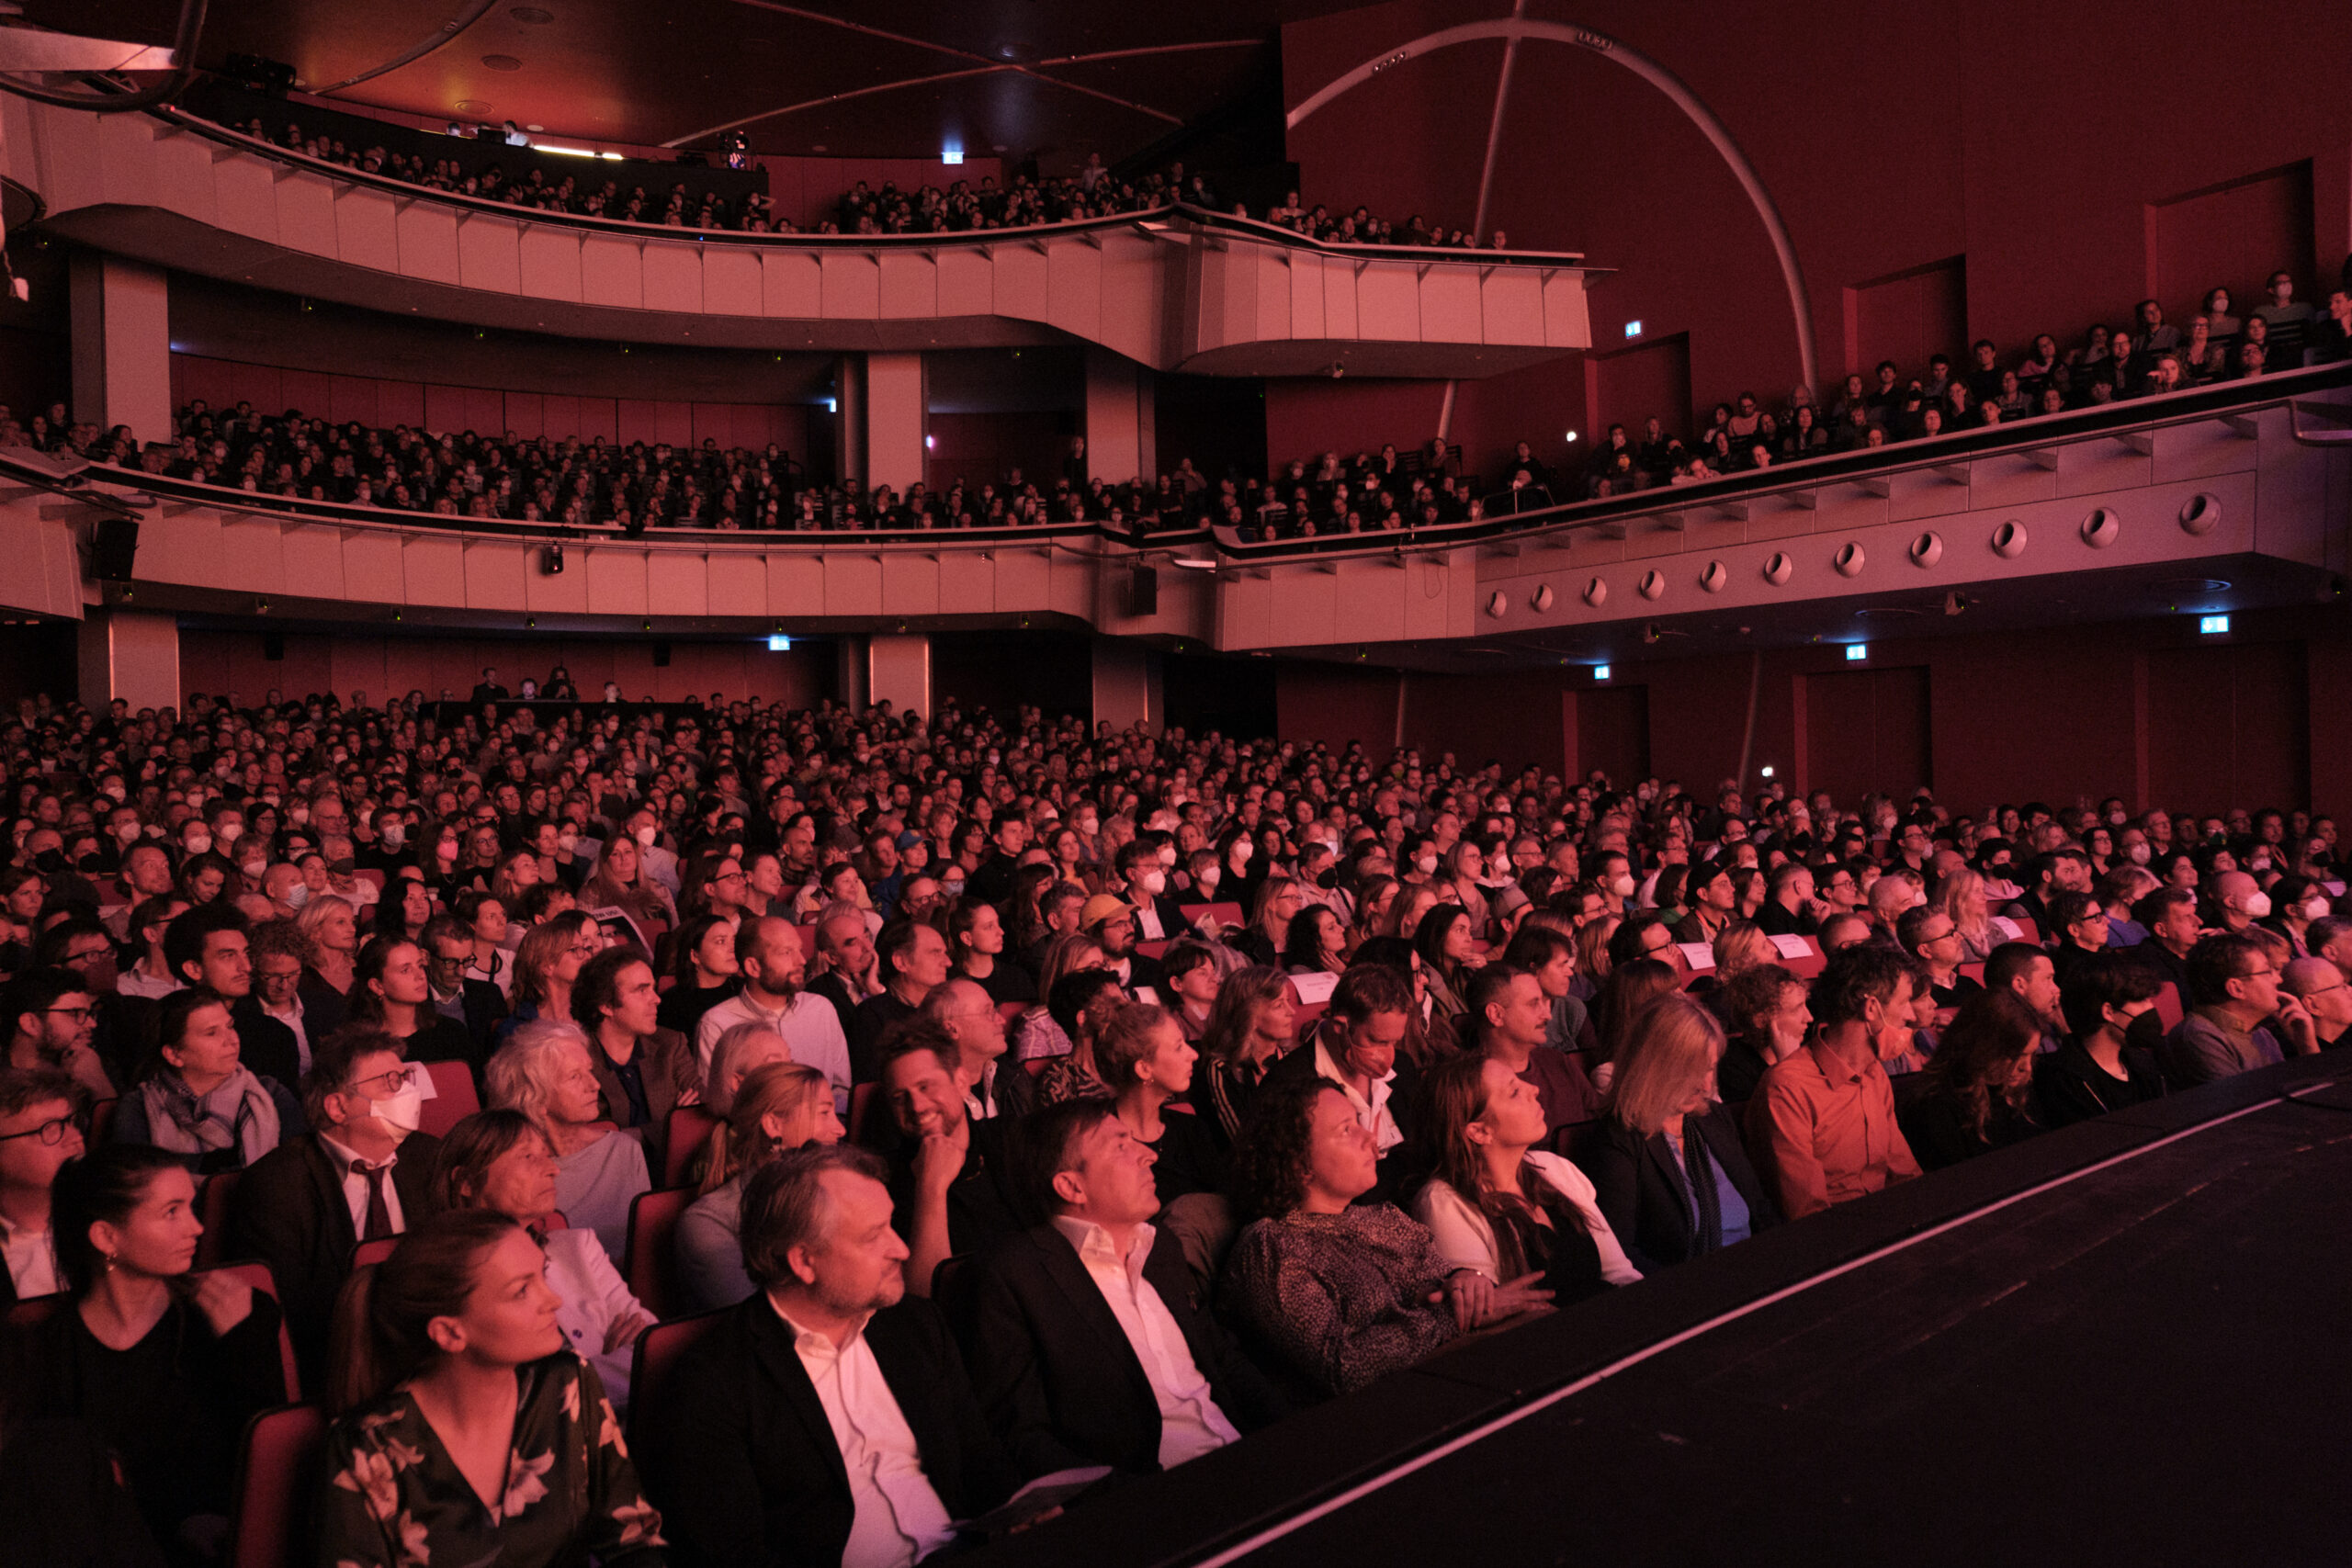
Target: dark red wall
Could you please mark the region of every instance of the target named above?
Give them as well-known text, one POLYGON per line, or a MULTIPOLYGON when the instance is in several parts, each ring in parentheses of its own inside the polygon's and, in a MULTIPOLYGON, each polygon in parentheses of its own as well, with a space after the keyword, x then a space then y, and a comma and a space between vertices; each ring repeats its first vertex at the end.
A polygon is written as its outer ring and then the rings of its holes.
POLYGON ((2036 797, 2057 805, 2116 793, 2139 807, 2199 811, 2269 802, 2352 811, 2352 740, 2341 717, 2352 699, 2352 635, 2340 610, 2239 614, 2233 639, 2200 638, 2186 617, 2032 632, 1872 640, 1866 666, 1849 663, 1839 645, 1776 649, 1761 653, 1617 661, 1604 687, 1585 665, 1478 677, 1285 667, 1280 684, 1282 734, 1383 750, 1399 681, 1405 693, 1404 743, 1431 754, 1451 750, 1468 767, 1492 761, 1578 773, 1600 766, 1623 782, 1646 751, 1648 773, 1702 792, 1738 774, 1752 673, 1758 700, 1747 778, 1768 764, 1794 787, 1826 787, 1849 800, 1865 787, 1905 790, 1923 779, 1956 811, 2036 797))
MULTIPOLYGON (((2352 52, 2352 8, 2256 0, 2222 9, 2181 0, 1890 6, 1869 0, 1729 6, 1692 0, 1586 0, 1574 18, 1657 57, 1715 110, 1755 163, 1792 231, 1804 269, 1826 382, 1863 356, 1862 296, 1871 284, 1956 258, 1963 264, 1965 333, 2022 348, 2039 330, 2071 339, 2157 289, 2177 321, 2210 283, 2228 283, 2243 303, 2272 265, 2296 269, 2306 294, 2335 274, 2352 241, 2352 97, 2339 91, 2342 62, 2352 52), (2211 188, 2285 170, 2233 197, 2211 188)), ((1661 94, 1626 70, 1565 44, 1531 42, 1521 50, 1489 220, 1522 244, 1580 250, 1615 271, 1590 293, 1595 344, 1622 347, 1623 322, 1642 319, 1647 335, 1690 333, 1692 395, 1702 407, 1747 388, 1777 401, 1797 378, 1796 335, 1766 232, 1720 158, 1661 94)), ((1451 226, 1470 223, 1500 49, 1481 42, 1392 66, 1291 131, 1305 186, 1401 216, 1417 210, 1451 226)), ((1285 100, 1294 105, 1346 71, 1423 33, 1505 12, 1470 0, 1398 0, 1283 28, 1285 100)), ((1429 421, 1436 400, 1345 385, 1269 397, 1269 438, 1275 453, 1362 440, 1429 421)), ((1578 400, 1581 368, 1573 359, 1529 374, 1558 389, 1552 401, 1464 400, 1454 431, 1473 449, 1498 449, 1517 434, 1557 433, 1549 416, 1578 400)))
POLYGON ((544 682, 552 668, 563 665, 582 694, 594 698, 607 680, 619 681, 626 698, 669 701, 719 693, 729 700, 755 697, 803 708, 835 692, 834 649, 828 641, 797 645, 790 652, 769 652, 762 641, 670 642, 671 664, 657 668, 653 641, 601 637, 537 637, 526 639, 285 634, 282 660, 267 660, 263 632, 184 629, 180 636, 181 683, 187 692, 233 693, 250 705, 273 687, 290 697, 334 689, 347 702, 355 690, 366 692, 368 704, 379 706, 389 695, 421 690, 430 698, 466 696, 485 667, 497 668, 501 683, 514 691, 526 676, 544 682))
POLYGON ((519 436, 695 445, 709 437, 721 446, 761 449, 771 442, 805 457, 812 446, 808 406, 617 398, 426 384, 262 366, 176 353, 171 356, 174 407, 201 397, 216 409, 246 400, 266 414, 299 407, 306 415, 386 428, 405 424, 444 434, 470 429, 488 435, 512 431, 519 436))

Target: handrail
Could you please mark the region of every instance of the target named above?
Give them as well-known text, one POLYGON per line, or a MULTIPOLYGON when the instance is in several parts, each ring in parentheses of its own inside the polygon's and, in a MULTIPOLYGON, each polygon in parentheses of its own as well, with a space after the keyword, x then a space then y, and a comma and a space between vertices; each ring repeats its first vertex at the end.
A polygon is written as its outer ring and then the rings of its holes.
POLYGON ((1612 269, 1586 266, 1582 253, 1514 250, 1500 251, 1437 246, 1347 244, 1316 240, 1273 224, 1179 202, 1106 217, 1017 227, 913 234, 823 234, 802 231, 760 232, 662 224, 546 209, 420 185, 322 159, 254 136, 183 109, 166 107, 154 116, 194 134, 354 184, 379 188, 409 200, 433 201, 526 223, 545 223, 620 234, 769 248, 933 250, 961 245, 984 245, 1153 226, 1177 220, 1204 230, 1224 230, 1324 255, 1521 265, 1569 266, 1598 276, 1612 269))
MULTIPOLYGON (((356 529, 530 542, 641 547, 656 550, 763 552, 796 542, 819 549, 1059 547, 1074 549, 1088 540, 1145 552, 1199 542, 1209 535, 1206 525, 1145 535, 1114 529, 1106 521, 1062 522, 987 527, 797 529, 770 530, 662 528, 633 533, 605 525, 476 518, 275 495, 148 473, 94 460, 79 472, 77 479, 149 495, 158 502, 356 529)), ((113 500, 79 484, 65 491, 48 473, 0 446, 0 472, 93 504, 113 500)))
POLYGON ((1662 487, 1481 520, 1408 525, 1401 529, 1246 543, 1222 524, 1215 525, 1219 552, 1236 564, 1386 555, 1407 548, 1453 548, 1564 527, 1580 527, 1755 499, 1868 477, 2098 438, 2129 430, 2188 423, 2222 413, 2285 404, 2318 390, 2352 385, 2352 361, 2287 371, 2190 389, 1843 453, 1824 454, 1669 488, 1662 487))
MULTIPOLYGON (((927 550, 1056 546, 1076 549, 1087 540, 1143 554, 1212 542, 1224 565, 1385 557, 1407 549, 1448 549, 1762 498, 1871 477, 2190 423, 2224 414, 2285 405, 2318 391, 2352 386, 2352 362, 2317 367, 1885 446, 1807 458, 1670 489, 1657 488, 1498 518, 1249 544, 1223 525, 1206 521, 1181 529, 1148 532, 1114 531, 1104 520, 981 527, 740 530, 663 528, 632 535, 606 526, 461 517, 267 494, 92 462, 78 477, 89 483, 135 491, 164 502, 362 529, 594 545, 600 542, 664 550, 763 552, 795 545, 813 549, 927 550)), ((50 488, 55 477, 0 449, 0 471, 50 488)), ((71 493, 88 502, 99 498, 78 483, 71 493)), ((2291 435, 2311 435, 2298 422, 2291 435)))

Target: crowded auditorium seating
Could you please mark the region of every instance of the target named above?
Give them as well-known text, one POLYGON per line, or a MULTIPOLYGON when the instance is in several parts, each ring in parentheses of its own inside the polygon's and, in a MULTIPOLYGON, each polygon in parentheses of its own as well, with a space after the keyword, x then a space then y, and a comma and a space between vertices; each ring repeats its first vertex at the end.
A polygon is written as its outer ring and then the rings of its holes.
MULTIPOLYGON (((1683 29, 1605 0, 1591 28, 1461 6, 1057 12, 1016 39, 986 17, 713 16, 681 0, 654 25, 607 0, 490 8, 390 64, 345 0, 215 18, 193 86, 162 57, 7 100, 0 334, 0 1560, 281 1566, 1104 1563, 1428 1558, 1670 1560, 1721 1551, 1992 1558, 2029 1527, 2091 1562, 2232 1531, 2284 1558, 2339 1359, 2326 1330, 2352 1067, 2352 896, 2335 792, 2352 773, 2352 260, 2335 60, 2352 25, 2315 12, 2256 91, 2213 73, 2176 0, 1958 29, 1913 17, 1824 43, 1768 7, 1683 29), (2113 1442, 2195 1361, 2165 1481, 2113 1442), (2040 85, 2099 79, 2127 27, 2159 40, 2108 103, 2040 85)), ((74 45, 40 4, 0 38, 0 95, 30 85, 14 49, 74 45)))

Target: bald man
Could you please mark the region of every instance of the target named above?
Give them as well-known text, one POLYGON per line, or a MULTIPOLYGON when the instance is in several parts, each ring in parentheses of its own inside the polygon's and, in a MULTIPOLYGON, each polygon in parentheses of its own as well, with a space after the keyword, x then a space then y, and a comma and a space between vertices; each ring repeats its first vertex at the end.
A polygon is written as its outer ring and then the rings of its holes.
POLYGON ((2270 913, 2269 898, 2251 874, 2236 871, 2216 874, 2209 886, 2221 929, 2232 934, 2242 934, 2270 913))
POLYGON ((965 1086, 967 1111, 975 1120, 1019 1114, 1026 1105, 1012 1103, 1016 1089, 1028 1088, 1029 1075, 1021 1072, 1001 1079, 997 1068, 1007 1049, 1006 1021, 998 1006, 977 981, 956 976, 933 988, 922 1003, 922 1013, 940 1023, 957 1044, 960 1058, 957 1075, 965 1086))
POLYGON ((2327 958, 2307 957, 2291 961, 2282 975, 2282 988, 2301 1002, 2312 1018, 2317 1043, 2322 1050, 2336 1048, 2352 1031, 2352 988, 2344 971, 2327 958))

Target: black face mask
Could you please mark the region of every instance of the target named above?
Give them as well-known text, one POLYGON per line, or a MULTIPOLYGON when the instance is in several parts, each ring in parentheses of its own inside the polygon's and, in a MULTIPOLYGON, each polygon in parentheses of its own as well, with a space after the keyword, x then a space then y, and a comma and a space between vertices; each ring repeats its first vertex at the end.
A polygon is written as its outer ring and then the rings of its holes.
POLYGON ((52 848, 40 852, 34 859, 35 867, 46 874, 53 875, 66 869, 66 862, 62 851, 52 848))
POLYGON ((2152 1008, 2133 1020, 2124 1034, 2124 1045, 2154 1053, 2163 1041, 2165 1033, 2165 1026, 2157 1010, 2152 1008))

